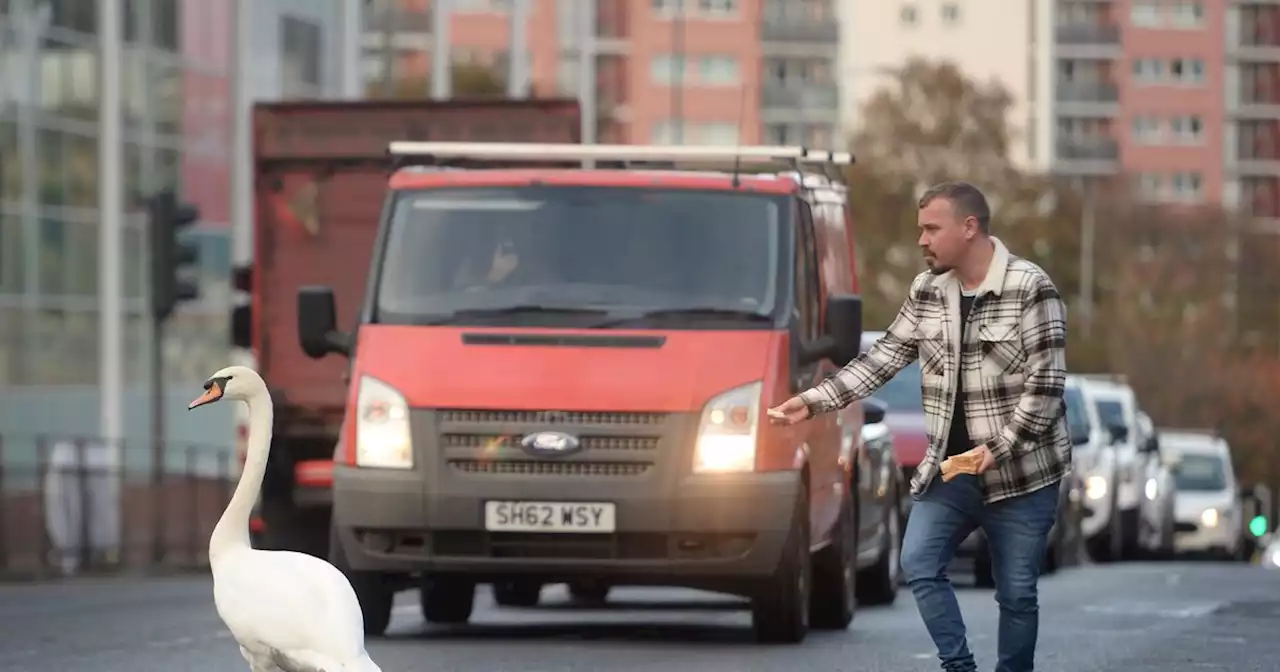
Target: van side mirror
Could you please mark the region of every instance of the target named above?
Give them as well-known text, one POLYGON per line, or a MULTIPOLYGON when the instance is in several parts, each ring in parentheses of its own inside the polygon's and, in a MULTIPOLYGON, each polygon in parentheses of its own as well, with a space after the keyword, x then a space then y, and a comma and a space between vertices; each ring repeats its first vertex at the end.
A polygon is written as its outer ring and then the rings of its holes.
POLYGON ((1129 434, 1128 428, 1122 425, 1115 424, 1108 427, 1113 444, 1126 442, 1129 434))
POLYGON ((1079 446, 1087 444, 1090 438, 1088 432, 1082 431, 1073 431, 1070 435, 1071 442, 1075 446, 1079 446))
POLYGON ((1152 454, 1150 453, 1158 454, 1160 451, 1159 439, 1154 435, 1147 438, 1141 447, 1141 452, 1152 454))
POLYGON ((299 289, 297 307, 297 323, 300 345, 306 355, 314 359, 319 359, 330 353, 349 355, 351 346, 350 335, 337 330, 336 302, 332 288, 325 286, 304 286, 299 289))
POLYGON ((826 334, 831 338, 831 360, 841 368, 860 354, 863 328, 863 319, 862 300, 860 296, 840 294, 828 296, 824 320, 826 334))
POLYGON ((862 404, 864 413, 864 425, 869 425, 878 424, 883 422, 887 413, 888 405, 881 400, 873 397, 869 397, 862 400, 862 404))

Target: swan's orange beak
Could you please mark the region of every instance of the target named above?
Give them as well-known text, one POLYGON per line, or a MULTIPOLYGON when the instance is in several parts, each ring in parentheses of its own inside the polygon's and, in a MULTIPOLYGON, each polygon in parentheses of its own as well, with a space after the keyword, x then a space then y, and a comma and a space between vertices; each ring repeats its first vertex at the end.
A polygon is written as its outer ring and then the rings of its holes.
POLYGON ((210 380, 205 386, 206 392, 189 404, 188 410, 217 401, 223 396, 223 390, 218 381, 210 380))

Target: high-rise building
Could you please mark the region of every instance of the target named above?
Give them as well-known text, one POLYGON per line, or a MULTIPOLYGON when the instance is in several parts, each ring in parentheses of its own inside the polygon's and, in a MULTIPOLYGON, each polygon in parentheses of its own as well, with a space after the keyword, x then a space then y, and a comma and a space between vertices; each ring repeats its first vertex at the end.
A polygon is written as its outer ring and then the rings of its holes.
POLYGON ((846 134, 857 128, 859 110, 884 86, 890 85, 894 70, 913 57, 954 63, 965 75, 981 83, 997 82, 1007 89, 1014 103, 1007 120, 1011 133, 1011 159, 1027 169, 1048 170, 1052 159, 1048 129, 1051 29, 1050 15, 1053 0, 841 0, 840 17, 843 33, 840 78, 840 88, 845 92, 842 115, 846 134))
MULTIPOLYGON (((533 94, 578 96, 579 12, 593 11, 598 140, 605 142, 707 144, 778 142, 827 145, 836 139, 839 120, 837 64, 840 35, 834 0, 532 0, 525 30, 533 94)), ((426 97, 434 33, 431 0, 373 0, 366 17, 365 74, 370 81, 379 81, 387 70, 404 82, 419 83, 426 97)), ((485 65, 504 77, 509 63, 511 0, 453 0, 448 31, 453 63, 485 65)))
MULTIPOLYGON (((0 431, 26 435, 43 431, 95 435, 98 422, 99 343, 98 246, 100 220, 98 187, 100 60, 97 1, 0 0, 0 387, 6 400, 0 416, 0 431)), ((231 255, 230 204, 233 2, 200 0, 122 0, 123 57, 120 65, 123 108, 124 253, 126 422, 130 429, 146 428, 150 341, 146 304, 146 243, 143 198, 169 187, 200 209, 201 221, 192 236, 200 245, 202 298, 174 315, 164 350, 170 380, 195 381, 226 364, 231 255)), ((312 97, 337 93, 336 42, 341 13, 337 0, 252 0, 249 42, 254 69, 247 85, 256 99, 312 97)))

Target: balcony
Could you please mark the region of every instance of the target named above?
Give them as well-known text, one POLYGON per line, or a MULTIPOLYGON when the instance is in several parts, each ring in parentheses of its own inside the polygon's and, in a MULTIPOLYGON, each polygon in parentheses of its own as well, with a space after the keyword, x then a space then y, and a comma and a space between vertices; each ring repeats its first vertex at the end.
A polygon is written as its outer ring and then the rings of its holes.
POLYGON ((1072 116, 1086 116, 1109 117, 1119 113, 1119 91, 1116 85, 1103 82, 1069 82, 1059 84, 1055 92, 1055 99, 1058 104, 1060 114, 1072 116))
POLYGON ((1123 54, 1120 39, 1120 27, 1113 25, 1102 25, 1090 23, 1080 23, 1061 26, 1055 30, 1055 51, 1059 57, 1076 59, 1109 60, 1118 58, 1123 54))
POLYGON ((1119 167, 1119 145, 1113 138, 1102 136, 1087 137, 1062 137, 1056 142, 1055 151, 1054 171, 1060 174, 1080 176, 1091 175, 1108 175, 1116 172, 1119 167))
POLYGON ((1120 45, 1120 28, 1115 25, 1075 24, 1073 25, 1064 25, 1057 28, 1055 32, 1057 43, 1064 45, 1120 45))
POLYGON ((839 104, 838 90, 833 86, 801 85, 786 85, 767 81, 762 87, 762 107, 769 116, 777 118, 799 119, 804 118, 826 119, 838 114, 839 104))
POLYGON ((788 19, 767 19, 763 22, 762 31, 762 39, 766 42, 778 42, 801 43, 834 46, 839 44, 840 31, 838 21, 823 22, 788 19))

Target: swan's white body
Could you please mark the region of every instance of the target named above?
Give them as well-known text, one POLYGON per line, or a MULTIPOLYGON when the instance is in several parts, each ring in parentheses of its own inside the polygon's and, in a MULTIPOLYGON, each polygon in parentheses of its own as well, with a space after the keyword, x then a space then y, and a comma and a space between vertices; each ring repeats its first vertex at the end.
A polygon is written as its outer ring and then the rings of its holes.
POLYGON ((254 550, 249 541, 249 516, 264 476, 272 432, 273 408, 267 388, 254 371, 241 367, 229 367, 214 376, 229 376, 224 396, 243 399, 249 406, 248 446, 243 472, 230 502, 211 536, 209 550, 216 608, 254 672, 382 672, 365 651, 362 612, 350 582, 337 568, 325 561, 299 552, 254 550))

